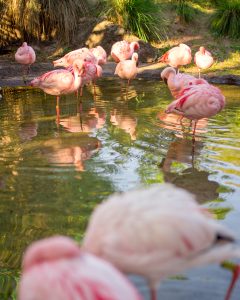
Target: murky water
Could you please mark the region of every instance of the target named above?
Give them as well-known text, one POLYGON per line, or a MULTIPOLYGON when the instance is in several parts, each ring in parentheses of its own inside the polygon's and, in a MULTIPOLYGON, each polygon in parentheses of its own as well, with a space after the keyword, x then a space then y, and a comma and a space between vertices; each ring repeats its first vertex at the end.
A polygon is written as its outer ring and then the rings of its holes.
MULTIPOLYGON (((96 204, 100 202, 115 191, 125 191, 143 184, 151 184, 157 182, 172 182, 195 193, 200 203, 211 208, 219 219, 233 230, 240 241, 240 150, 240 87, 228 86, 220 86, 226 97, 227 103, 226 108, 214 118, 201 120, 198 125, 194 152, 192 147, 190 122, 185 119, 183 127, 179 121, 179 117, 164 114, 164 110, 171 99, 168 89, 162 83, 136 79, 129 88, 127 100, 123 83, 115 79, 104 79, 97 84, 95 98, 91 87, 85 88, 82 106, 78 103, 74 95, 63 96, 60 101, 61 116, 59 126, 56 122, 55 107, 55 98, 35 89, 5 89, 0 104, 0 284, 0 299, 11 299, 15 297, 15 287, 19 273, 22 253, 28 244, 34 240, 55 234, 64 234, 81 241, 89 216, 96 204)), ((210 266, 189 272, 178 277, 185 280, 171 279, 164 281, 159 293, 159 299, 223 299, 231 274, 217 266, 210 266)), ((131 277, 147 300, 148 292, 145 284, 140 278, 131 277)), ((237 299, 240 289, 239 285, 234 292, 233 299, 237 299)))

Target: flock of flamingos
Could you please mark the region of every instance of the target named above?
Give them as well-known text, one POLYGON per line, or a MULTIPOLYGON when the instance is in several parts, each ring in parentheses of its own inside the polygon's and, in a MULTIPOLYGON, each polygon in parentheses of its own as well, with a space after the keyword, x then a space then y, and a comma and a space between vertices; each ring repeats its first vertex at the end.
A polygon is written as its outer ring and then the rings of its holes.
MULTIPOLYGON (((152 300, 156 300, 159 283, 164 278, 197 266, 213 263, 220 263, 227 259, 240 257, 240 247, 234 244, 234 236, 230 231, 212 217, 209 212, 198 204, 192 194, 170 184, 162 184, 114 195, 98 206, 91 216, 81 248, 70 237, 56 236, 37 241, 28 247, 23 257, 22 272, 18 289, 18 300, 139 300, 143 298, 124 274, 130 273, 144 276, 149 284, 152 300)), ((166 113, 176 113, 195 122, 193 137, 198 119, 213 116, 222 110, 225 104, 225 99, 220 90, 200 77, 200 70, 210 67, 213 63, 212 55, 201 46, 194 58, 199 71, 199 78, 178 72, 178 68, 192 61, 191 49, 186 44, 180 44, 163 55, 159 60, 171 65, 162 71, 161 76, 168 86, 175 100, 166 108, 166 113)), ((57 96, 57 114, 59 114, 59 96, 81 90, 83 86, 94 81, 102 75, 102 65, 106 63, 107 57, 105 50, 99 46, 92 49, 82 48, 71 52, 53 62, 54 66, 65 67, 50 71, 32 80, 30 85, 41 89, 48 94, 57 96)), ((112 46, 111 55, 117 64, 115 72, 120 78, 129 80, 136 78, 139 44, 135 42, 119 41, 112 46)), ((34 50, 25 41, 15 54, 15 60, 24 66, 24 81, 31 65, 35 62, 36 56, 34 50)), ((232 265, 233 278, 224 299, 228 300, 240 272, 239 265, 232 265)))

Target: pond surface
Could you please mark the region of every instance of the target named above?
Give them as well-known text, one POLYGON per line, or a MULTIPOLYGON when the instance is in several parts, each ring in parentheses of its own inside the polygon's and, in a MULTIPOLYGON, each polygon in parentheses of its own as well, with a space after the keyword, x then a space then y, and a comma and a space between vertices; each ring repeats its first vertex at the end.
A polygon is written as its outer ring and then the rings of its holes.
MULTIPOLYGON (((198 125, 194 152, 192 147, 191 130, 188 120, 184 120, 184 126, 181 125, 177 116, 164 114, 164 110, 172 98, 166 86, 156 81, 136 80, 132 82, 126 98, 125 84, 115 79, 105 79, 97 83, 95 97, 91 86, 84 89, 82 106, 77 101, 75 95, 63 96, 60 101, 60 123, 56 123, 55 98, 35 89, 20 88, 3 90, 3 97, 0 101, 0 265, 0 299, 12 299, 20 269, 21 257, 27 245, 34 240, 56 234, 68 235, 79 241, 81 240, 90 215, 95 206, 112 193, 118 191, 125 191, 143 184, 152 184, 158 182, 171 182, 194 193, 201 204, 211 208, 218 218, 235 232, 240 241, 240 126, 240 88, 232 86, 220 86, 227 99, 226 108, 218 115, 208 120, 202 119, 198 125)), ((163 282, 159 292, 159 299, 223 299, 230 280, 230 273, 216 265, 194 270, 163 282)), ((133 275, 132 279, 147 300, 148 291, 144 281, 133 275)), ((240 283, 234 290, 232 299, 236 299, 240 292, 240 283)))

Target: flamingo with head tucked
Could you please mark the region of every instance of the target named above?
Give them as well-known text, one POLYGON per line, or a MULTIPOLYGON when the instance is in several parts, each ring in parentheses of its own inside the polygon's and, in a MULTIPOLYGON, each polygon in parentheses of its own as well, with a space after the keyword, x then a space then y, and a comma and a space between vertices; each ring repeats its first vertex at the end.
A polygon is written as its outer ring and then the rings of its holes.
POLYGON ((107 54, 103 47, 102 46, 98 46, 94 48, 91 48, 90 50, 93 55, 94 55, 97 60, 97 64, 100 65, 106 64, 107 60, 107 54))
POLYGON ((209 212, 196 202, 193 195, 182 189, 169 184, 160 184, 111 196, 108 200, 99 205, 92 214, 83 242, 83 249, 111 262, 121 271, 145 276, 150 286, 152 299, 157 300, 157 289, 162 279, 197 266, 213 263, 219 263, 226 259, 233 257, 240 257, 240 247, 235 246, 233 235, 220 223, 212 218, 209 212))
POLYGON ((186 65, 191 63, 192 57, 191 53, 191 49, 188 45, 184 44, 178 44, 180 45, 172 48, 164 54, 158 59, 159 62, 163 62, 168 64, 172 67, 179 69, 180 66, 186 65))
POLYGON ((140 47, 138 42, 132 42, 130 43, 124 40, 120 41, 119 41, 113 44, 111 50, 111 55, 115 62, 117 62, 117 63, 121 61, 126 60, 132 57, 133 53, 137 51, 140 47))
POLYGON ((192 86, 202 84, 208 84, 207 80, 201 79, 197 79, 193 76, 187 74, 181 73, 176 73, 176 70, 172 67, 166 67, 161 73, 161 77, 166 84, 167 84, 170 91, 173 97, 176 98, 180 97, 185 89, 192 86))
POLYGON ((214 60, 211 53, 204 48, 205 47, 200 47, 198 53, 197 51, 194 57, 194 61, 196 65, 198 68, 199 73, 199 77, 200 79, 200 75, 201 69, 206 69, 211 67, 214 61, 214 60))
POLYGON ((142 300, 136 290, 124 276, 109 263, 90 254, 83 252, 73 240, 69 238, 61 236, 57 236, 48 238, 35 242, 29 246, 24 256, 22 265, 23 271, 20 280, 18 290, 18 300, 98 300, 102 299, 121 300, 142 300))
POLYGON ((56 104, 57 120, 59 125, 59 96, 64 94, 68 94, 78 90, 78 89, 82 82, 82 78, 81 76, 83 72, 86 63, 81 60, 75 60, 72 69, 59 69, 48 72, 32 80, 30 84, 31 86, 41 88, 45 93, 57 96, 57 106, 56 104))
POLYGON ((81 59, 88 62, 97 63, 97 60, 93 53, 87 48, 85 47, 70 52, 66 54, 66 55, 59 59, 54 61, 53 62, 54 67, 57 67, 62 66, 66 68, 71 67, 73 64, 74 60, 79 59, 81 59))
POLYGON ((165 112, 168 113, 175 113, 187 118, 195 121, 193 133, 193 140, 195 136, 196 123, 199 119, 212 117, 218 113, 224 108, 225 104, 225 98, 219 88, 209 84, 201 84, 199 85, 194 85, 183 90, 182 95, 176 100, 171 103, 167 108, 165 112))
POLYGON ((30 70, 30 66, 34 63, 36 59, 36 55, 34 49, 25 42, 23 42, 22 46, 18 48, 15 54, 15 60, 19 63, 23 65, 23 80, 26 85, 26 77, 24 76, 27 76, 30 70))

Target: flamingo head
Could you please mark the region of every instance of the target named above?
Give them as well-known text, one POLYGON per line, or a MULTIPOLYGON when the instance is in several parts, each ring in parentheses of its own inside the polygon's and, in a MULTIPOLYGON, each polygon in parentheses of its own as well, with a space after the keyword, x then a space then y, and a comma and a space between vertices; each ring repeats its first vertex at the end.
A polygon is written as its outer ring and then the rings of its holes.
POLYGON ((168 79, 171 73, 172 74, 175 76, 176 74, 176 70, 172 67, 167 67, 161 72, 161 76, 162 80, 166 83, 164 84, 167 84, 168 79))
POLYGON ((79 77, 83 75, 84 75, 86 67, 87 61, 84 59, 85 60, 81 59, 76 59, 75 61, 74 59, 73 65, 73 69, 77 71, 79 77))
POLYGON ((27 47, 27 45, 28 47, 27 42, 23 42, 22 47, 27 47))
POLYGON ((132 55, 132 60, 136 62, 137 64, 138 60, 138 55, 135 51, 132 55))
POLYGON ((199 51, 202 53, 200 54, 205 54, 205 49, 202 45, 199 49, 199 51))

